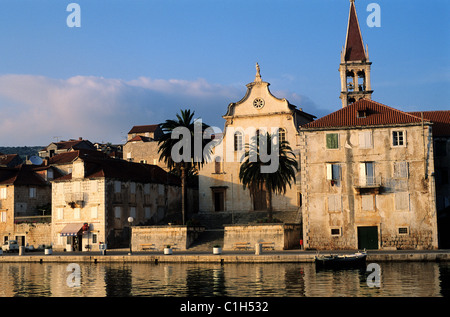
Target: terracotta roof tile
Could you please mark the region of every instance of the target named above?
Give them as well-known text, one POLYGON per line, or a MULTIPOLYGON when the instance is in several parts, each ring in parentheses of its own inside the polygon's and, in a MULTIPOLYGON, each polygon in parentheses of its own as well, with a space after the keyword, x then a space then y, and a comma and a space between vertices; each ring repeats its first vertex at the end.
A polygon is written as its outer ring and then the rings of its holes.
POLYGON ((421 123, 421 118, 416 116, 390 107, 374 101, 366 99, 361 99, 356 102, 344 108, 302 126, 301 129, 313 129, 351 127, 386 125, 396 125, 416 123, 421 123))
POLYGON ((450 136, 450 110, 443 110, 441 111, 435 111, 413 112, 408 112, 411 114, 421 118, 422 114, 425 120, 430 120, 433 124, 432 128, 433 136, 450 136))
POLYGON ((133 126, 131 130, 127 133, 129 134, 136 133, 155 132, 158 129, 159 125, 160 124, 154 124, 152 125, 145 125, 133 126))

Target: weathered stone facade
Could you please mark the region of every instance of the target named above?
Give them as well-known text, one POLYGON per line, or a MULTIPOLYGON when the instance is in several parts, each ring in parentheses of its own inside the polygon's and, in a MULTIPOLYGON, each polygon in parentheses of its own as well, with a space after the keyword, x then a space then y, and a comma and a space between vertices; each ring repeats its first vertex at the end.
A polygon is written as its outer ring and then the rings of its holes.
POLYGON ((400 249, 437 249, 436 205, 435 196, 433 142, 430 121, 421 122, 420 118, 412 117, 400 111, 366 100, 362 100, 334 113, 301 128, 301 157, 303 206, 303 224, 305 247, 313 249, 355 249, 359 248, 400 249), (366 121, 384 114, 388 118, 399 118, 396 124, 377 124, 375 119, 369 126, 366 121), (346 118, 353 116, 356 121, 362 120, 359 126, 355 124, 346 124, 346 118), (367 109, 366 116, 358 119, 361 109, 367 109), (327 142, 333 137, 336 142, 327 142))
POLYGON ((72 175, 54 180, 52 194, 52 241, 56 249, 71 249, 68 245, 79 250, 97 250, 100 242, 107 243, 109 247, 128 245, 130 237, 130 225, 127 217, 134 217, 133 225, 157 223, 161 220, 173 216, 177 216, 180 206, 180 191, 179 180, 170 176, 159 167, 110 159, 79 158, 74 162, 72 175), (79 224, 80 229, 85 222, 90 230, 74 232, 72 237, 61 236, 66 226, 73 224, 79 224))
POLYGON ((19 245, 24 246, 28 245, 36 247, 41 244, 49 243, 50 239, 49 231, 44 228, 48 228, 50 220, 51 186, 47 179, 50 171, 54 172, 52 168, 47 166, 37 167, 24 165, 16 168, 8 168, 0 169, 0 232, 1 242, 14 239, 18 241, 19 245), (43 214, 45 209, 49 213, 43 214))

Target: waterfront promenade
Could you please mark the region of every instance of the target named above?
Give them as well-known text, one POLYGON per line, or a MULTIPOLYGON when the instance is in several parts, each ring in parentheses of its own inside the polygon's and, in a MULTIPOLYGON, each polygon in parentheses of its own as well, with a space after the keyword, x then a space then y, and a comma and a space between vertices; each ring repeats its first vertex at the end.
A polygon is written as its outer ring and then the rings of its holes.
MULTIPOLYGON (((54 252, 50 255, 45 255, 43 251, 27 252, 21 256, 16 253, 3 253, 0 257, 0 263, 16 262, 45 263, 53 263, 57 262, 68 263, 105 263, 109 262, 136 263, 242 263, 291 263, 314 262, 314 258, 318 252, 310 250, 306 251, 298 250, 274 251, 265 251, 258 255, 251 251, 224 251, 220 254, 216 255, 211 252, 201 251, 174 251, 172 255, 164 255, 162 251, 133 252, 131 255, 128 250, 122 249, 107 250, 105 255, 95 251, 85 252, 54 252)), ((399 250, 393 251, 373 250, 368 252, 367 262, 406 261, 450 261, 450 250, 399 250)), ((342 254, 355 252, 355 250, 347 251, 320 251, 319 254, 342 254)))

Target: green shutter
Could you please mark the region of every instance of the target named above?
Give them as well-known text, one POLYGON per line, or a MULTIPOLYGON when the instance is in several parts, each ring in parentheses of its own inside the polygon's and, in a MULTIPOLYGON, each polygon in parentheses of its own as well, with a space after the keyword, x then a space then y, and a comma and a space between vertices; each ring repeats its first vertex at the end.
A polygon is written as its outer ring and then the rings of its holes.
POLYGON ((327 149, 337 149, 338 147, 338 134, 327 134, 326 137, 326 145, 327 149))

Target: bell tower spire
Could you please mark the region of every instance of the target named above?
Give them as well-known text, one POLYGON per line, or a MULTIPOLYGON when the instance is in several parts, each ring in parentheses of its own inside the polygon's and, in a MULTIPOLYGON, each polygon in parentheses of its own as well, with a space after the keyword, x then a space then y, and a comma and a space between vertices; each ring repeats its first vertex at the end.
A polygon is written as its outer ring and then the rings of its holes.
POLYGON ((365 48, 363 41, 355 6, 355 0, 350 0, 350 7, 347 31, 345 45, 341 53, 341 61, 339 69, 341 81, 341 91, 340 98, 342 101, 342 106, 344 107, 362 98, 370 99, 373 92, 371 89, 370 76, 371 63, 369 60, 368 49, 367 44, 365 48))

